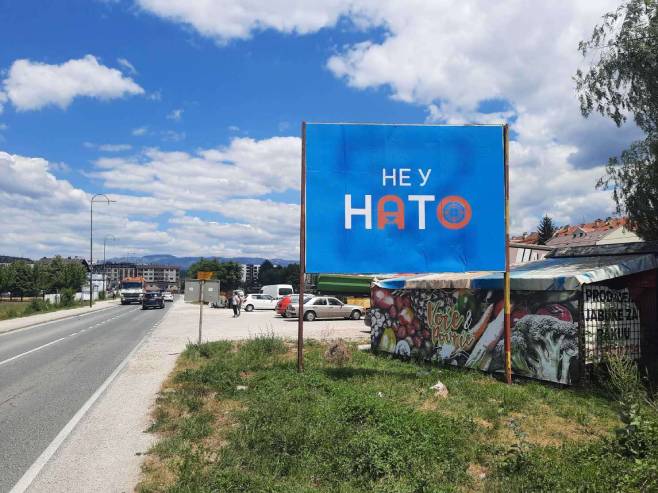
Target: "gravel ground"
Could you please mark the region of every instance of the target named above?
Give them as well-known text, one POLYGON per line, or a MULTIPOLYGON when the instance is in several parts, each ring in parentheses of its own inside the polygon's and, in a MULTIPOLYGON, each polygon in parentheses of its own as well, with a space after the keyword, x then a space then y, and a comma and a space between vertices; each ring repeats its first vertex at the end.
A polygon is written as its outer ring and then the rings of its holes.
MULTIPOLYGON (((142 454, 155 442, 156 437, 145 432, 150 423, 150 412, 161 383, 173 369, 177 357, 189 341, 196 341, 198 334, 198 321, 199 307, 177 300, 162 321, 133 355, 105 392, 79 423, 38 476, 28 491, 39 492, 131 492, 139 479, 142 454)), ((238 318, 232 318, 232 311, 225 309, 210 309, 204 308, 203 341, 224 339, 237 340, 266 332, 272 332, 286 338, 296 338, 298 321, 278 317, 271 311, 244 313, 238 318)), ((304 323, 306 338, 329 339, 340 337, 347 339, 361 339, 369 337, 363 321, 339 320, 321 320, 304 323)))

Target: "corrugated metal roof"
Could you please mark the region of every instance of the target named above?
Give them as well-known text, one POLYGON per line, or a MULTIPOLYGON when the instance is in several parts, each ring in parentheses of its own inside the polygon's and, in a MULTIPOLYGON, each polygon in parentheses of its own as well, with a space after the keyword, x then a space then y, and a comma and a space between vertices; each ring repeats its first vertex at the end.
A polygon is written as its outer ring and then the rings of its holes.
MULTIPOLYGON (((654 255, 630 255, 626 256, 605 256, 558 258, 548 258, 515 266, 511 270, 510 284, 512 290, 545 291, 567 291, 579 289, 583 284, 597 282, 658 268, 658 262, 654 255)), ((390 289, 438 289, 459 288, 482 289, 503 289, 503 272, 468 272, 466 273, 441 273, 416 276, 407 276, 376 282, 379 286, 390 289)))

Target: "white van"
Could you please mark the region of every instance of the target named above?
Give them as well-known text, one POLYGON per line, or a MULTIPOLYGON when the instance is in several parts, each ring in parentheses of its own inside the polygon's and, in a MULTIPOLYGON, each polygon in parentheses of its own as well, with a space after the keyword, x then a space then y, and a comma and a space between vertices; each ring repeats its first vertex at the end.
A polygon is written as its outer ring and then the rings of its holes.
POLYGON ((266 285, 261 288, 261 294, 269 295, 276 299, 279 299, 294 293, 292 285, 286 284, 277 284, 275 285, 266 285))

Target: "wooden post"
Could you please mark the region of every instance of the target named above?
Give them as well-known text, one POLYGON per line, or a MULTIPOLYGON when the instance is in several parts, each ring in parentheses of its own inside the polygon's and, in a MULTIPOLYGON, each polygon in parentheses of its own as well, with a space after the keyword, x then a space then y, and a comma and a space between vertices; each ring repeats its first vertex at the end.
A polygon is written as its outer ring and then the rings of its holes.
POLYGON ((510 277, 509 226, 510 221, 509 206, 509 127, 506 123, 503 128, 504 148, 505 213, 505 262, 504 285, 504 338, 505 360, 505 377, 508 384, 512 384, 511 349, 511 300, 510 277))
POLYGON ((306 196, 306 122, 302 122, 301 132, 302 130, 301 181, 300 212, 300 258, 299 289, 298 324, 297 351, 297 368, 299 372, 303 371, 304 364, 303 357, 303 348, 304 344, 303 335, 304 309, 305 260, 306 254, 306 196))

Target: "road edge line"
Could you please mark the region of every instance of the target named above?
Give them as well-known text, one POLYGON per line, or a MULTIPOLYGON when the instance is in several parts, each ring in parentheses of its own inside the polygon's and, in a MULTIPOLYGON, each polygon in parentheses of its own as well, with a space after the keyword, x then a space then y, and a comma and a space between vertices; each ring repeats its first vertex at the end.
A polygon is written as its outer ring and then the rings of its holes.
POLYGON ((79 423, 89 410, 101 396, 127 364, 132 357, 152 334, 154 330, 149 330, 138 343, 108 377, 82 406, 56 436, 30 467, 16 483, 8 493, 23 493, 28 489, 44 467, 53 456, 79 423))

